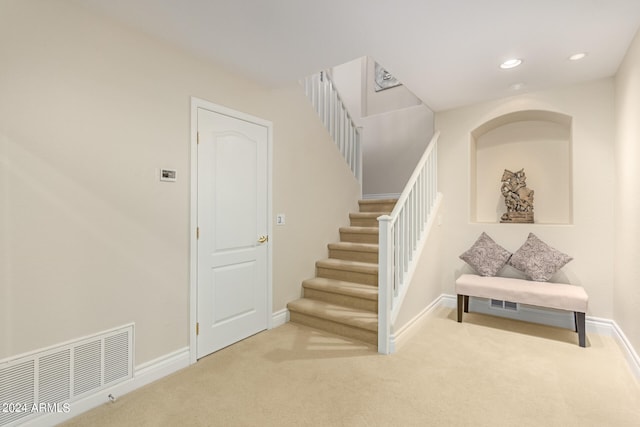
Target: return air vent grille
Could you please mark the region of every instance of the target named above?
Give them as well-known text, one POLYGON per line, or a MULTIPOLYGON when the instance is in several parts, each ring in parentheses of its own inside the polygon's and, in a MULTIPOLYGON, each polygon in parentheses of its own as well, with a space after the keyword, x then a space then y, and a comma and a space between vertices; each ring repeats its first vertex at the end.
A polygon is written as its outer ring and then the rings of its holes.
POLYGON ((41 358, 39 364, 40 390, 39 395, 40 401, 45 402, 56 403, 63 402, 69 399, 71 395, 71 377, 70 373, 71 359, 71 349, 68 348, 41 358))
POLYGON ((130 366, 128 362, 128 355, 131 350, 128 333, 124 332, 123 333, 105 338, 105 350, 104 373, 104 382, 108 384, 128 376, 130 372, 130 366))
POLYGON ((74 352, 74 396, 99 388, 102 383, 102 340, 98 340, 75 347, 74 352))
POLYGON ((512 302, 508 301, 504 301, 504 309, 509 310, 517 311, 518 308, 517 303, 512 302))
POLYGON ((4 425, 23 418, 29 415, 29 413, 22 411, 22 403, 26 404, 29 408, 34 402, 35 384, 35 362, 32 360, 24 360, 9 367, 0 369, 0 404, 3 405, 0 412, 0 425, 4 425), (19 402, 21 406, 15 406, 19 402))
POLYGON ((0 426, 15 426, 37 416, 41 411, 31 411, 31 408, 37 408, 43 405, 48 408, 61 408, 63 403, 69 403, 82 397, 101 390, 133 377, 133 342, 134 324, 123 327, 14 358, 0 361, 0 404, 7 407, 0 407, 0 426))
POLYGON ((499 300, 494 299, 490 299, 490 308, 495 309, 499 309, 511 311, 518 311, 518 304, 514 302, 499 300))

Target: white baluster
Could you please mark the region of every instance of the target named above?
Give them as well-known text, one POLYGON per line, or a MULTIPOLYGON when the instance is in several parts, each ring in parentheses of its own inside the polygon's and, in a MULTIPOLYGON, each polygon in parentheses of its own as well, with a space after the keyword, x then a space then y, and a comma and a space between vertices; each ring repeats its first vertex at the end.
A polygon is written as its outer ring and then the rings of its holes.
MULTIPOLYGON (((379 257, 379 318, 378 347, 380 352, 386 353, 390 352, 390 331, 394 320, 398 314, 401 299, 404 295, 417 261, 415 253, 422 241, 426 226, 432 220, 433 210, 439 197, 437 190, 437 145, 438 133, 435 134, 417 166, 391 215, 380 218, 379 257)), ((362 153, 361 130, 350 117, 328 74, 324 73, 311 76, 302 82, 306 93, 344 158, 362 186, 362 153)))

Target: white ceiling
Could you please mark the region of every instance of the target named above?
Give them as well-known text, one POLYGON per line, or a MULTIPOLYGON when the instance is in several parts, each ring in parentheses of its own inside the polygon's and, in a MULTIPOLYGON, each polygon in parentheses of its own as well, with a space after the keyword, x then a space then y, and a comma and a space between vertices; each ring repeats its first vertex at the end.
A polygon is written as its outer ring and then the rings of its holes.
POLYGON ((173 44, 215 61, 234 71, 273 86, 285 84, 322 69, 341 64, 362 56, 369 56, 378 61, 435 111, 439 111, 515 94, 512 84, 525 83, 524 90, 536 90, 613 76, 640 24, 640 0, 289 0, 73 0, 78 3, 173 44), (521 57, 525 63, 516 69, 500 70, 499 63, 511 57, 521 57), (585 59, 575 62, 567 61, 568 56, 581 50, 589 53, 585 59))

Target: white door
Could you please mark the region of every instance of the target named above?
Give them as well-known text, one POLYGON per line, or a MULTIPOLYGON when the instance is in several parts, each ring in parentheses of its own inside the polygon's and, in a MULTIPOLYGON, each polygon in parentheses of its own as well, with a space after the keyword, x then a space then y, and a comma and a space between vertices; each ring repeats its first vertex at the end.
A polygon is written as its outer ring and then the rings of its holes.
POLYGON ((202 357, 254 334, 268 328, 268 236, 268 128, 262 125, 198 107, 197 116, 198 139, 197 150, 197 219, 199 235, 197 246, 197 318, 199 331, 197 338, 197 358, 202 357))

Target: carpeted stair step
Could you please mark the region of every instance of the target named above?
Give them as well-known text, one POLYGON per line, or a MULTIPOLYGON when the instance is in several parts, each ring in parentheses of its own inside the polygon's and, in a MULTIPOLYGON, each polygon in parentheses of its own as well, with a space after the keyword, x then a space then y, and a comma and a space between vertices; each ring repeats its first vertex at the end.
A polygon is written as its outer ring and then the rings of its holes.
POLYGON ((359 203, 360 212, 375 212, 390 213, 396 205, 397 199, 369 199, 365 200, 360 200, 359 203))
POLYGON ((378 244, 345 242, 339 242, 337 243, 332 243, 328 245, 329 253, 330 258, 347 260, 371 263, 378 263, 378 244))
POLYGON ((316 275, 319 277, 363 284, 377 287, 378 283, 378 264, 334 259, 329 258, 322 260, 316 262, 316 275))
POLYGON ((372 344, 377 344, 377 336, 378 318, 377 314, 371 312, 328 303, 311 299, 303 298, 288 303, 287 307, 290 313, 290 321, 300 323, 312 327, 320 329, 339 335, 344 336, 366 342, 372 344))
POLYGON ((377 218, 382 215, 387 213, 375 212, 358 212, 356 213, 351 213, 349 214, 351 226, 366 227, 378 227, 379 225, 377 218))
POLYGON ((378 243, 378 237, 379 231, 378 227, 343 227, 339 228, 341 241, 345 242, 362 243, 370 243, 374 244, 378 243))
POLYGON ((378 305, 378 289, 369 285, 317 277, 315 278, 306 280, 302 283, 305 298, 318 300, 337 305, 341 305, 353 308, 365 310, 377 313, 378 305))
POLYGON ((287 305, 291 321, 376 345, 378 321, 377 311, 378 301, 378 247, 379 229, 378 216, 391 213, 398 199, 359 200, 360 212, 350 214, 350 226, 340 228, 340 242, 328 244, 329 258, 316 262, 316 278, 305 280, 302 284, 304 297, 287 305))

